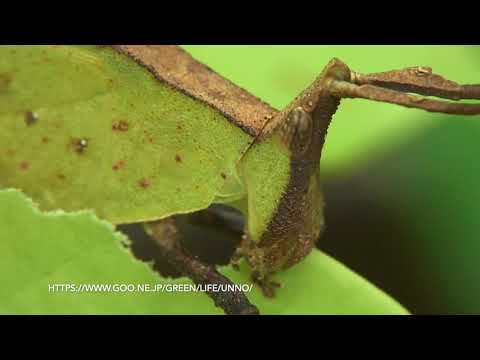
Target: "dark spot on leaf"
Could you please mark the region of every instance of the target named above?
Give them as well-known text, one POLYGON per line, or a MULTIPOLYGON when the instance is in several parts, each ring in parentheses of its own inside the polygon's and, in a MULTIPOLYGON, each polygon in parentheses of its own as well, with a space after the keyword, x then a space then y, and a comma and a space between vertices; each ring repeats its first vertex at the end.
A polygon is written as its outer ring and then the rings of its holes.
POLYGON ((221 174, 220 174, 223 179, 226 179, 227 177, 227 175, 226 174, 222 172, 221 174))
POLYGON ((7 73, 4 73, 0 74, 0 92, 5 91, 7 90, 13 79, 13 75, 7 73))
POLYGON ((116 171, 117 171, 124 167, 125 163, 123 160, 120 160, 116 162, 112 167, 113 170, 116 171))
POLYGON ((175 159, 175 160, 177 163, 181 163, 182 161, 182 159, 180 155, 178 154, 176 154, 175 159))
POLYGON ((152 137, 149 137, 148 140, 150 143, 153 143, 154 141, 152 137))
POLYGON ((121 120, 119 121, 115 121, 112 125, 112 130, 117 131, 121 131, 123 132, 128 131, 129 127, 129 126, 128 122, 121 120))
POLYGON ((182 125, 181 124, 177 124, 176 128, 177 128, 178 131, 182 131, 183 129, 182 125))
POLYGON ((72 138, 71 143, 70 143, 74 151, 79 154, 83 154, 86 150, 87 149, 89 144, 89 140, 85 138, 72 138))
POLYGON ((6 152, 7 155, 10 156, 14 156, 16 154, 15 150, 11 149, 7 149, 6 152))
POLYGON ((25 114, 25 122, 27 126, 31 126, 38 122, 39 119, 37 114, 31 111, 27 111, 25 114))
POLYGON ((150 182, 146 179, 144 178, 138 181, 138 185, 142 188, 148 188, 150 186, 150 182))
POLYGON ((66 178, 64 174, 59 173, 58 175, 57 173, 57 178, 61 180, 65 180, 66 178))
POLYGON ((48 137, 44 136, 43 138, 42 136, 42 143, 46 144, 49 143, 50 139, 48 137))
POLYGON ((29 168, 29 163, 25 161, 24 161, 20 163, 20 169, 25 171, 26 170, 30 169, 29 168))

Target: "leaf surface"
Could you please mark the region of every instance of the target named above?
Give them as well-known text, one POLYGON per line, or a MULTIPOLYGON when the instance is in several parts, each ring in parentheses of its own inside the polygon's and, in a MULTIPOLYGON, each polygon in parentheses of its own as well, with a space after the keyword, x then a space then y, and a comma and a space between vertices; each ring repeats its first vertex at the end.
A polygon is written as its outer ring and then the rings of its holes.
POLYGON ((91 46, 0 46, 0 121, 2 128, 0 135, 0 186, 20 188, 38 202, 42 209, 62 209, 67 210, 94 209, 99 216, 114 223, 124 223, 163 218, 173 213, 184 213, 207 207, 215 197, 224 198, 238 197, 244 194, 236 178, 236 162, 251 139, 248 135, 225 119, 221 113, 154 78, 152 74, 132 60, 107 47, 91 46))
MULTIPOLYGON (((191 284, 187 279, 163 279, 151 270, 148 265, 133 258, 129 251, 121 244, 127 241, 124 235, 114 231, 112 226, 89 212, 66 213, 61 211, 46 213, 41 212, 18 190, 1 190, 0 195, 0 251, 2 258, 0 265, 0 281, 2 288, 0 295, 0 314, 218 314, 222 313, 205 294, 198 292, 176 292, 82 291, 78 292, 49 290, 49 285, 61 284, 82 285, 149 284, 151 289, 160 285, 191 284)), ((277 278, 283 285, 275 299, 265 299, 255 287, 248 296, 263 314, 406 314, 405 310, 393 299, 341 264, 316 250, 306 261, 288 271, 279 274, 277 278)), ((248 269, 244 265, 239 273, 231 268, 223 268, 222 272, 239 284, 249 284, 248 269)))

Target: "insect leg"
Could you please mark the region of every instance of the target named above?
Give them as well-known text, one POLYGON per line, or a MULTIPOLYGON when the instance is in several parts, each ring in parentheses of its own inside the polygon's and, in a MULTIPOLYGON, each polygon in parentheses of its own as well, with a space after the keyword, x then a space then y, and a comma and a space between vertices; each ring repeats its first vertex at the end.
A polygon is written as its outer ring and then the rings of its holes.
POLYGON ((351 82, 358 85, 373 85, 403 92, 410 92, 428 96, 433 96, 452 100, 473 99, 480 99, 480 85, 461 85, 453 81, 446 79, 439 75, 433 73, 431 68, 427 67, 411 67, 404 69, 378 73, 367 74, 363 74, 351 71, 351 82))
POLYGON ((431 68, 423 67, 414 67, 404 69, 366 75, 354 72, 350 72, 350 81, 344 80, 332 80, 329 84, 329 90, 335 96, 343 98, 362 98, 382 102, 391 103, 413 108, 417 108, 432 112, 466 115, 475 115, 480 114, 480 104, 457 103, 453 101, 468 99, 480 99, 480 85, 461 85, 432 73, 431 68), (452 100, 448 101, 435 100, 424 96, 432 96, 452 100))

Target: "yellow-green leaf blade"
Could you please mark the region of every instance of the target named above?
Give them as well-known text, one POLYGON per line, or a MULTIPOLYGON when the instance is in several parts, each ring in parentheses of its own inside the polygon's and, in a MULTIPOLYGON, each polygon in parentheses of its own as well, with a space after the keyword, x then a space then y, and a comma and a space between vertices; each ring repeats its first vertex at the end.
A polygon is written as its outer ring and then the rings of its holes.
POLYGON ((163 218, 171 214, 188 212, 207 207, 216 196, 238 197, 242 190, 236 183, 236 162, 251 139, 248 135, 225 119, 221 113, 160 81, 133 60, 110 49, 96 46, 70 47, 19 46, 14 56, 9 47, 0 46, 0 74, 7 73, 12 77, 0 93, 0 101, 4 106, 0 114, 2 129, 0 133, 0 186, 21 188, 45 209, 94 209, 98 215, 115 223, 124 223, 163 218), (44 81, 48 74, 52 77, 47 85, 59 93, 58 97, 43 95, 44 81), (44 56, 52 56, 54 64, 65 71, 53 73, 50 62, 38 62, 44 56), (18 59, 22 60, 20 68, 11 65, 18 59), (64 72, 69 74, 65 81, 60 75, 64 72), (36 121, 29 120, 31 113, 36 121))
MULTIPOLYGON (((49 285, 61 284, 86 285, 104 284, 112 286, 116 284, 157 285, 192 284, 186 279, 167 280, 156 275, 147 265, 136 260, 120 243, 126 240, 124 236, 113 231, 113 227, 88 212, 74 213, 40 213, 23 194, 14 190, 1 190, 0 195, 0 251, 2 258, 0 265, 0 282, 2 289, 0 296, 0 313, 5 314, 222 314, 221 310, 214 307, 213 302, 202 292, 93 292, 49 291, 49 285)), ((275 299, 265 299, 257 288, 247 295, 263 314, 403 314, 407 312, 391 298, 342 265, 317 251, 316 251, 302 263, 288 271, 279 274, 277 278, 283 285, 275 299)), ((244 265, 239 273, 230 268, 223 268, 222 272, 240 284, 249 283, 249 271, 244 265)))

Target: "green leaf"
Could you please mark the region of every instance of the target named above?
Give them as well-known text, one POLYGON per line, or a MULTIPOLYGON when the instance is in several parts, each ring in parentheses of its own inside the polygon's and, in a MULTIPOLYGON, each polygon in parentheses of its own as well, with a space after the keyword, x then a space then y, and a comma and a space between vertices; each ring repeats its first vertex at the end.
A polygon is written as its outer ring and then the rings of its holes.
MULTIPOLYGON (((222 313, 205 294, 189 292, 91 292, 49 291, 49 285, 60 284, 72 284, 77 286, 83 284, 149 284, 152 288, 157 284, 189 284, 189 279, 163 279, 151 270, 148 265, 136 260, 122 244, 127 241, 124 235, 114 231, 113 226, 89 212, 66 213, 62 211, 42 213, 18 190, 1 190, 0 195, 0 251, 2 258, 0 265, 0 283, 2 287, 0 294, 0 313, 7 314, 218 314, 222 313)), ((263 314, 406 314, 405 310, 398 303, 353 272, 322 253, 316 251, 299 265, 281 274, 277 278, 283 285, 275 299, 265 299, 256 288, 248 295, 251 301, 257 305, 263 314)), ((244 266, 238 273, 229 267, 221 270, 239 284, 248 283, 248 269, 244 266)))
POLYGON ((251 138, 241 130, 227 121, 221 113, 154 78, 152 74, 132 60, 107 47, 91 46, 0 46, 0 122, 2 126, 0 134, 0 187, 20 188, 46 210, 60 208, 65 210, 94 209, 100 217, 115 223, 128 223, 162 218, 172 214, 192 211, 205 208, 218 196, 233 197, 243 194, 243 190, 235 185, 236 162, 251 138))
MULTIPOLYGON (((258 290, 252 292, 249 298, 260 310, 261 314, 282 314, 286 315, 301 314, 344 314, 366 315, 407 314, 409 313, 397 302, 363 278, 353 272, 345 266, 322 252, 315 250, 300 263, 287 271, 281 272, 274 278, 282 284, 282 288, 278 289, 276 298, 272 299, 265 298, 258 290)), ((223 273, 238 283, 247 283, 248 271, 245 265, 240 274, 229 268, 224 269, 223 273)))
POLYGON ((65 213, 61 211, 41 214, 23 194, 15 190, 0 191, 0 251, 2 258, 0 265, 0 283, 2 287, 0 294, 0 312, 4 314, 136 314, 216 312, 210 300, 201 294, 173 293, 124 293, 118 292, 100 293, 49 292, 49 284, 161 284, 186 282, 181 280, 173 281, 162 279, 151 270, 148 265, 134 259, 127 249, 120 244, 127 240, 122 234, 114 232, 113 226, 104 221, 100 221, 91 212, 65 213))

